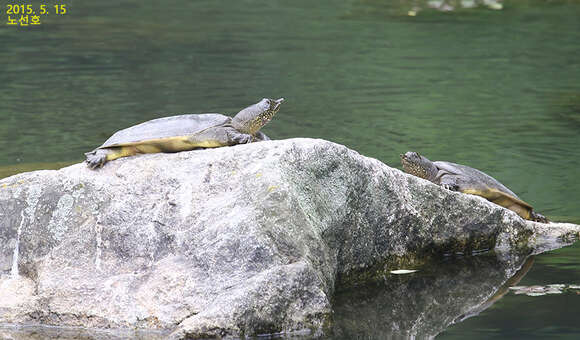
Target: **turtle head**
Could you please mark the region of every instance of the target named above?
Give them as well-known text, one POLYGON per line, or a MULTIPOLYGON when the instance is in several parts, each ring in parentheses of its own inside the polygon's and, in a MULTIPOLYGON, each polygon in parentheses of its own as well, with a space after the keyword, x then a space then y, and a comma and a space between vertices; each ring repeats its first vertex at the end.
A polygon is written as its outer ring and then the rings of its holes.
POLYGON ((284 97, 276 100, 265 98, 261 100, 261 101, 242 110, 232 119, 232 124, 234 128, 241 132, 253 135, 259 131, 263 126, 267 124, 278 111, 281 105, 284 101, 284 97))
POLYGON ((422 156, 418 153, 409 151, 409 152, 400 155, 402 164, 404 171, 415 176, 428 180, 432 180, 436 177, 438 170, 434 164, 427 158, 422 156))

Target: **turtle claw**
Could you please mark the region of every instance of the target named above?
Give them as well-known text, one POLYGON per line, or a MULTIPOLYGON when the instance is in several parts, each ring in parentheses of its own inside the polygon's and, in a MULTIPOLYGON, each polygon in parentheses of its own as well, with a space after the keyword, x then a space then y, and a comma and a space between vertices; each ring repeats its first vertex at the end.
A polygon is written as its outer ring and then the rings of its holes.
POLYGON ((107 155, 106 152, 99 152, 103 150, 96 150, 89 152, 85 153, 87 166, 91 169, 94 170, 94 169, 102 167, 106 162, 107 155))
POLYGON ((252 142, 268 141, 271 140, 269 137, 260 131, 258 131, 252 138, 252 142))
POLYGON ((531 220, 542 223, 549 223, 549 220, 543 215, 532 211, 531 214, 531 220))
POLYGON ((235 134, 232 138, 232 139, 235 143, 236 144, 245 144, 250 143, 254 141, 252 136, 248 134, 235 134))
POLYGON ((443 184, 441 185, 444 189, 452 191, 456 191, 458 190, 458 186, 453 184, 443 184))

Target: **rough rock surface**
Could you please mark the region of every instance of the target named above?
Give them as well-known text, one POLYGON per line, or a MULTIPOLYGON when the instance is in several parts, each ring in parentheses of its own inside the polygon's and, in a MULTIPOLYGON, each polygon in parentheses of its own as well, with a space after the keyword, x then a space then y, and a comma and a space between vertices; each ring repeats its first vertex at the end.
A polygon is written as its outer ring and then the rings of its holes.
POLYGON ((293 139, 171 154, 152 154, 116 160, 93 172, 82 163, 62 169, 21 174, 0 180, 0 323, 33 323, 106 328, 152 328, 172 331, 172 337, 249 335, 309 329, 316 332, 328 325, 331 315, 331 300, 337 281, 356 280, 364 271, 377 265, 393 268, 402 263, 411 264, 435 254, 491 248, 522 252, 551 247, 563 236, 578 235, 580 226, 568 224, 542 224, 525 221, 512 212, 474 196, 450 192, 334 143, 311 139, 293 139))

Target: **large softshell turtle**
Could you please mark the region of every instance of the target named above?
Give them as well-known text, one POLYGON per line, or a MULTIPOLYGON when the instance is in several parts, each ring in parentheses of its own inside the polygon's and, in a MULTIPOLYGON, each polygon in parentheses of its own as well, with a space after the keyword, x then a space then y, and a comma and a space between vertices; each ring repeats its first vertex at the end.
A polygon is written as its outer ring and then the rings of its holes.
POLYGON ((406 172, 421 178, 426 179, 447 189, 475 195, 481 196, 494 203, 512 210, 525 219, 546 223, 548 222, 547 218, 540 214, 533 211, 532 206, 518 198, 514 193, 498 181, 486 174, 476 169, 467 166, 444 161, 437 161, 433 162, 415 152, 407 152, 406 154, 400 155, 403 168, 406 172))
POLYGON ((284 100, 283 98, 276 100, 264 98, 259 102, 242 110, 232 118, 224 115, 215 113, 199 114, 189 114, 155 119, 119 131, 114 134, 102 145, 93 151, 85 153, 88 166, 92 169, 103 166, 106 162, 119 158, 144 153, 175 152, 191 150, 201 148, 212 148, 268 140, 270 139, 259 130, 270 121, 284 100))

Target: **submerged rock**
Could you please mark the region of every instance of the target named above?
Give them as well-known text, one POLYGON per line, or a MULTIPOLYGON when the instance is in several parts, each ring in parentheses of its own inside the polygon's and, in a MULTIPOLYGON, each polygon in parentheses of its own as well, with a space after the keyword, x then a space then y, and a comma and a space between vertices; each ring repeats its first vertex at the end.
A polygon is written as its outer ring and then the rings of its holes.
POLYGON ((541 224, 523 220, 516 214, 478 197, 449 191, 331 142, 311 139, 293 139, 171 154, 152 154, 116 160, 94 172, 81 163, 56 171, 35 171, 0 180, 0 284, 13 288, 0 290, 0 323, 33 323, 86 327, 156 329, 172 331, 173 338, 250 335, 309 330, 315 333, 327 328, 332 317, 332 295, 337 284, 349 285, 365 279, 378 266, 388 271, 412 267, 437 254, 495 249, 509 260, 511 252, 520 254, 562 246, 562 238, 579 234, 580 227, 569 224, 541 224), (17 300, 6 298, 16 290, 20 296, 17 300))

